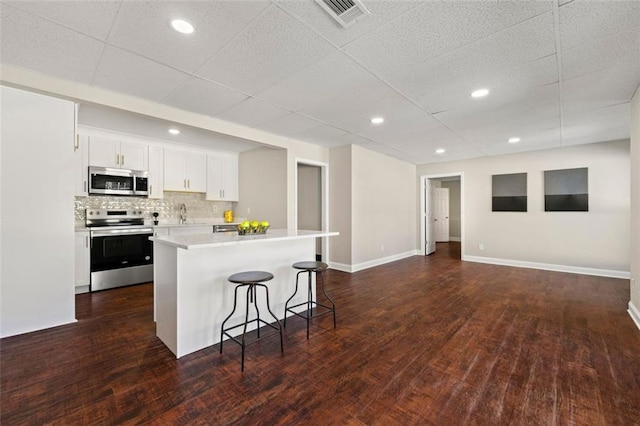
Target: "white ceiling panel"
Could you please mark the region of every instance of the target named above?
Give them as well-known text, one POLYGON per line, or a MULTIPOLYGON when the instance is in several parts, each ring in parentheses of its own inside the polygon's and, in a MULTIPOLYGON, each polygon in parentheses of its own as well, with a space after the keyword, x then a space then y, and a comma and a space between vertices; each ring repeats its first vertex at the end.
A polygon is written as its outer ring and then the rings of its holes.
POLYGON ((624 103, 605 107, 566 113, 564 118, 563 135, 563 145, 572 145, 624 139, 629 138, 628 131, 630 124, 630 103, 624 103))
POLYGON ((342 46, 376 29, 386 23, 405 13, 409 13, 414 8, 420 5, 420 1, 374 0, 364 0, 363 4, 371 14, 364 16, 355 23, 346 28, 337 23, 333 18, 314 1, 286 0, 276 0, 274 3, 307 24, 311 28, 325 37, 337 46, 342 46))
POLYGON ((16 1, 4 2, 29 13, 59 24, 73 30, 96 38, 102 41, 106 40, 115 18, 121 5, 121 1, 26 1, 16 1))
POLYGON ((379 79, 355 62, 346 56, 343 52, 337 51, 302 70, 256 94, 257 96, 286 107, 293 111, 319 104, 328 99, 339 96, 367 84, 379 83, 379 79))
POLYGON ((125 93, 148 100, 159 102, 180 85, 189 76, 184 73, 114 47, 107 46, 104 51, 97 70, 93 79, 92 84, 103 88, 125 93))
POLYGON ((373 70, 379 75, 385 77, 483 38, 551 10, 551 1, 497 2, 451 2, 429 1, 408 13, 381 27, 376 31, 347 45, 344 49, 373 70))
POLYGON ((178 108, 201 114, 213 116, 239 103, 248 98, 246 95, 222 86, 216 83, 200 79, 200 78, 191 77, 186 80, 175 90, 164 99, 162 103, 178 108))
POLYGON ((291 135, 296 139, 327 147, 338 146, 339 142, 335 142, 349 133, 345 131, 325 124, 305 130, 291 135))
POLYGON ((634 68, 640 72, 640 25, 637 28, 619 33, 613 36, 598 40, 592 43, 582 45, 578 47, 564 51, 562 60, 563 72, 563 78, 568 79, 595 72, 621 64, 623 69, 634 68))
POLYGON ((564 49, 572 48, 602 38, 633 28, 638 28, 640 24, 640 2, 635 0, 598 1, 587 0, 575 0, 559 7, 560 40, 564 49))
POLYGON ((282 117, 291 113, 290 111, 253 97, 251 97, 231 107, 226 109, 222 112, 214 115, 220 119, 242 124, 252 127, 265 122, 282 117))
POLYGON ((503 32, 500 36, 492 36, 485 39, 393 75, 387 79, 393 86, 431 112, 446 111, 469 103, 470 92, 481 87, 488 88, 494 93, 508 93, 511 87, 533 87, 556 82, 558 77, 557 60, 554 54, 556 50, 553 35, 553 16, 547 13, 503 32))
POLYGON ((124 1, 108 41, 112 44, 149 58, 192 73, 205 63, 209 58, 237 35, 241 30, 267 7, 270 3, 262 1, 208 1, 192 2, 178 1, 124 1), (172 29, 170 22, 177 17, 189 21, 196 30, 191 34, 181 34, 172 29))
POLYGON ((65 79, 89 84, 103 49, 103 43, 68 29, 62 26, 32 15, 0 2, 0 62, 65 79))
POLYGON ((322 123, 307 117, 294 113, 289 114, 260 124, 255 127, 261 130, 290 137, 323 124, 322 123))
POLYGON ((202 68, 197 71, 198 75, 220 82, 230 87, 252 94, 280 81, 294 73, 330 54, 333 49, 331 45, 285 12, 272 5, 268 10, 208 61, 202 68))

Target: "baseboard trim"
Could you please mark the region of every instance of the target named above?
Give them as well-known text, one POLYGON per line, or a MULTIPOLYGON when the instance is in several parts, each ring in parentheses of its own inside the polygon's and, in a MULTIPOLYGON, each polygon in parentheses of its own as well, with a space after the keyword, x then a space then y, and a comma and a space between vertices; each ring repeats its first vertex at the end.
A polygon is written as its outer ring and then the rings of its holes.
POLYGON ((471 262, 491 264, 544 270, 597 276, 626 279, 630 279, 630 271, 623 271, 602 269, 581 267, 533 262, 506 259, 482 257, 478 256, 463 256, 462 260, 471 262))
POLYGON ((417 255, 421 254, 420 250, 412 250, 406 252, 381 258, 376 259, 369 261, 353 265, 343 264, 342 263, 330 262, 330 268, 345 272, 351 273, 361 271, 373 267, 378 266, 417 255))
POLYGON ((640 310, 638 310, 635 306, 631 300, 628 305, 628 312, 638 329, 640 330, 640 310))

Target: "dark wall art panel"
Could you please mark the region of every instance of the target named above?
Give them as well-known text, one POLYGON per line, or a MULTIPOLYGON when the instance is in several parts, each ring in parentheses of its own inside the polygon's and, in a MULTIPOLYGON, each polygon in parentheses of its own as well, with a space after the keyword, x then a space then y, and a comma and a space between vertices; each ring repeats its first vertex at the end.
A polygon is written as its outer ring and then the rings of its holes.
POLYGON ((588 168, 577 168, 573 169, 567 169, 544 171, 545 192, 545 211, 588 211, 588 168))
POLYGON ((492 175, 492 211, 497 212, 527 212, 527 173, 516 173, 512 174, 492 175))

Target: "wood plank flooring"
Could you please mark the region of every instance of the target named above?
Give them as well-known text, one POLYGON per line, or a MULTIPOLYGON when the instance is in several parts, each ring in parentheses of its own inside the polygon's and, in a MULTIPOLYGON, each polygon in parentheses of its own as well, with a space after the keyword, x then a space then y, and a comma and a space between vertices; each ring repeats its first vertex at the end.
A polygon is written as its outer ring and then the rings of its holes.
POLYGON ((217 424, 402 425, 640 425, 640 333, 626 311, 630 284, 625 280, 460 262, 459 243, 439 244, 436 255, 415 257, 352 274, 329 270, 326 289, 336 302, 338 327, 333 330, 331 316, 318 317, 312 324, 310 340, 306 341, 304 320, 288 319, 284 354, 280 354, 278 338, 261 341, 247 349, 245 373, 240 373, 240 348, 227 343, 221 356, 216 345, 177 360, 155 336, 152 308, 152 286, 147 284, 76 296, 78 323, 1 340, 0 347, 1 425, 40 424, 145 424, 164 425, 217 424))

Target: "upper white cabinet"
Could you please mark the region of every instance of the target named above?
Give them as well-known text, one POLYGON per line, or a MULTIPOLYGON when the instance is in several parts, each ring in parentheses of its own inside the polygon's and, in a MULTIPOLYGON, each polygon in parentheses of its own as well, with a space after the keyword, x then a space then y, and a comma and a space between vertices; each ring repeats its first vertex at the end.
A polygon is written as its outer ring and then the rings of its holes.
POLYGON ((163 174, 164 172, 164 152, 162 147, 151 145, 149 148, 149 184, 148 188, 149 192, 148 198, 153 199, 159 199, 163 198, 164 184, 163 174))
POLYGON ((239 201, 238 166, 238 159, 237 155, 227 154, 207 154, 207 187, 206 200, 231 201, 239 201))
POLYGON ((76 139, 74 149, 74 170, 75 174, 74 185, 75 188, 74 193, 75 196, 88 196, 88 164, 89 162, 88 136, 76 135, 76 139))
POLYGON ((164 191, 206 192, 207 184, 207 157, 205 153, 164 148, 164 191))
POLYGON ((120 141, 116 139, 105 138, 98 136, 89 136, 89 162, 91 166, 96 166, 127 169, 134 170, 148 170, 148 145, 140 143, 120 141))

